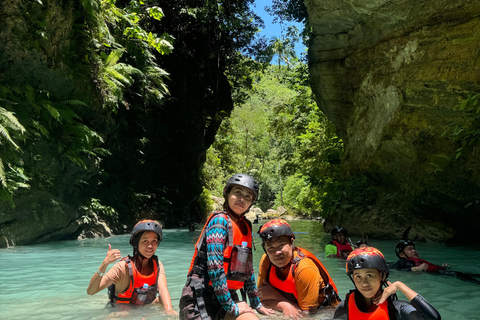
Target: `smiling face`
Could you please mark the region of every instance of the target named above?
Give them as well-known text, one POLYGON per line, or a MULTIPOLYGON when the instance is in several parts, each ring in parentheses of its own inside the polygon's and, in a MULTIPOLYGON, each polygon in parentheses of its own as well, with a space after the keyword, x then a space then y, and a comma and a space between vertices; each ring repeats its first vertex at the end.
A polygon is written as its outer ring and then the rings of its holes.
POLYGON ((253 201, 254 196, 252 191, 245 187, 236 185, 233 186, 228 195, 228 205, 232 211, 238 215, 242 214, 249 208, 253 201))
POLYGON ((381 277, 380 272, 376 269, 361 269, 353 271, 353 275, 352 275, 355 285, 358 290, 364 297, 368 299, 374 297, 379 290, 381 285, 381 277))
POLYGON ((332 238, 338 242, 343 245, 347 243, 347 238, 343 232, 340 232, 336 234, 332 238))
POLYGON ((400 253, 399 256, 407 259, 416 258, 418 258, 419 257, 414 245, 409 245, 404 248, 403 252, 400 253))
POLYGON ((273 265, 280 268, 284 267, 289 264, 293 257, 293 249, 292 245, 291 238, 287 236, 282 236, 278 237, 275 237, 265 242, 265 250, 269 258, 273 265))
POLYGON ((147 258, 151 258, 155 253, 158 246, 158 237, 157 233, 150 231, 146 231, 141 235, 138 246, 138 250, 140 254, 147 258))

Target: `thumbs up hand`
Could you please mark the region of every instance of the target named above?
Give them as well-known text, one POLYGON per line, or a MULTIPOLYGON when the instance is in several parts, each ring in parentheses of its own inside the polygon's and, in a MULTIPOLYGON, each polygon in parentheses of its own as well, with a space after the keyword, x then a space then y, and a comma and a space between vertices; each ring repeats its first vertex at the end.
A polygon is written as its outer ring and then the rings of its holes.
POLYGON ((104 264, 105 263, 108 265, 112 263, 121 258, 121 254, 119 249, 112 249, 110 244, 108 244, 108 249, 107 254, 104 260, 104 264))

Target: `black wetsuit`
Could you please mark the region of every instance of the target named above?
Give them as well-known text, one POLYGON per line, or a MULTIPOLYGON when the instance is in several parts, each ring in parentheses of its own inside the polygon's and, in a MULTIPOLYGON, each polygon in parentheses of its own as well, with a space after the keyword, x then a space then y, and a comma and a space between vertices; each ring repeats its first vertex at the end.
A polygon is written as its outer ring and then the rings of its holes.
POLYGON ((404 258, 401 258, 391 266, 392 269, 406 271, 412 271, 411 268, 414 267, 415 267, 415 262, 411 260, 408 260, 404 258))
MULTIPOLYGON (((396 320, 440 320, 441 317, 437 310, 425 299, 421 295, 417 295, 409 302, 398 300, 394 300, 392 301, 395 312, 396 320)), ((340 303, 335 310, 334 319, 348 319, 347 311, 345 307, 345 304, 348 299, 348 297, 340 303)), ((350 320, 356 320, 354 319, 349 319, 350 320)))

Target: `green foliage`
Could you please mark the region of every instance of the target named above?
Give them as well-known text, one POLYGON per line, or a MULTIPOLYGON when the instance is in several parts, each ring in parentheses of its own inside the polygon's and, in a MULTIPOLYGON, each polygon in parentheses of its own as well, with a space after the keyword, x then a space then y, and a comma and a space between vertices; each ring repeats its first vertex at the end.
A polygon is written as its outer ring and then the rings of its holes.
POLYGON ((474 147, 480 145, 480 92, 462 101, 455 109, 462 113, 464 116, 457 119, 451 122, 446 131, 442 134, 461 146, 456 151, 455 159, 461 158, 462 154, 474 147))
POLYGON ((83 206, 81 209, 86 213, 82 217, 84 224, 88 224, 94 222, 98 218, 96 217, 106 220, 110 222, 116 222, 118 218, 118 212, 112 207, 101 204, 100 200, 92 197, 88 206, 83 206))
POLYGON ((296 59, 289 59, 289 64, 267 67, 262 74, 257 73, 250 96, 244 103, 236 106, 229 119, 223 122, 217 134, 215 142, 207 154, 207 161, 204 167, 204 173, 210 190, 221 190, 226 178, 237 172, 244 172, 252 175, 259 180, 261 193, 257 205, 264 210, 277 206, 284 206, 294 213, 308 215, 319 215, 322 211, 321 198, 327 185, 337 178, 341 155, 343 151, 343 143, 337 136, 333 126, 317 107, 307 83, 308 74, 304 65, 296 59), (220 166, 222 173, 212 174, 215 166, 220 166))
POLYGON ((211 195, 208 189, 204 188, 203 189, 203 190, 198 201, 198 203, 200 207, 200 213, 202 213, 204 217, 205 216, 214 210, 214 206, 213 208, 214 203, 212 199, 211 200, 211 195))
POLYGON ((368 206, 372 205, 376 199, 377 195, 375 187, 364 177, 351 177, 353 178, 342 180, 335 180, 331 182, 325 187, 323 196, 321 197, 323 212, 322 216, 326 218, 334 216, 338 211, 348 211, 349 209, 361 207, 366 211, 368 210, 368 206))
POLYGON ((149 19, 156 21, 162 19, 164 15, 161 8, 151 5, 152 1, 130 1, 128 5, 122 8, 116 6, 114 0, 93 0, 82 2, 83 6, 90 14, 90 25, 92 32, 91 37, 94 45, 91 59, 97 64, 98 73, 93 75, 99 79, 99 84, 105 103, 113 112, 117 112, 120 105, 129 108, 131 103, 125 98, 125 94, 133 95, 139 97, 143 96, 146 103, 150 101, 160 103, 168 92, 164 80, 169 74, 159 67, 153 54, 152 48, 161 54, 169 54, 173 48, 171 36, 165 33, 159 36, 144 29, 149 25, 149 19), (97 7, 102 13, 95 11, 97 7))
MULTIPOLYGON (((306 216, 306 215, 319 216, 322 210, 321 201, 321 194, 319 194, 319 190, 308 181, 306 176, 305 176, 300 173, 296 173, 287 178, 283 191, 283 197, 284 205, 289 208, 294 213, 306 216)), ((276 200, 275 205, 278 206, 282 205, 276 200)))

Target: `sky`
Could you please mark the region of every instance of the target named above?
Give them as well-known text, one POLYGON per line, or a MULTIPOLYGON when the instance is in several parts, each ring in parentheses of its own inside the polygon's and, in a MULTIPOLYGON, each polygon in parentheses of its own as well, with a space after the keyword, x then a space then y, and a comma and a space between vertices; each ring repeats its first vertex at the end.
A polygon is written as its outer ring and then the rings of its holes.
MULTIPOLYGON (((273 37, 280 38, 282 30, 280 23, 273 23, 273 17, 268 14, 264 9, 265 6, 271 6, 271 0, 255 0, 255 7, 252 8, 254 12, 262 18, 265 24, 265 28, 261 30, 260 35, 264 35, 269 39, 273 37)), ((294 25, 301 31, 303 28, 303 24, 285 21, 283 28, 286 29, 290 25, 294 25)), ((306 49, 303 44, 299 43, 296 48, 297 56, 306 49)))

